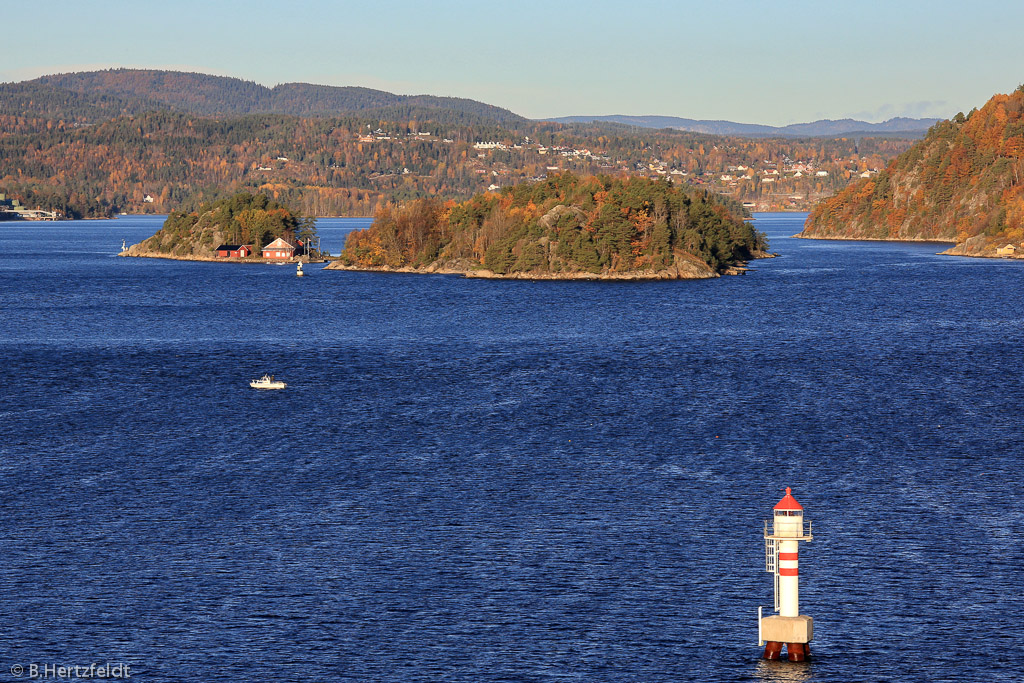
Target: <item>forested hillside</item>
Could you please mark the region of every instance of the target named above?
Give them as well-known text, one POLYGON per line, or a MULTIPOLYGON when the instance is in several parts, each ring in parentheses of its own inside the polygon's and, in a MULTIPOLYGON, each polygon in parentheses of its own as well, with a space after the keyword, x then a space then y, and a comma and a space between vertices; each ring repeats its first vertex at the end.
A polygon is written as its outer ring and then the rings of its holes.
POLYGON ((579 177, 569 173, 553 176, 542 182, 521 184, 498 193, 479 194, 464 202, 440 203, 426 198, 400 206, 386 205, 380 208, 370 229, 351 233, 338 265, 362 269, 402 269, 536 277, 710 277, 736 262, 761 254, 765 247, 764 237, 743 221, 738 207, 728 207, 725 199, 704 192, 676 187, 669 180, 621 179, 604 176, 579 177))
POLYGON ((308 215, 372 215, 379 203, 421 198, 464 199, 480 191, 507 187, 563 171, 662 178, 725 194, 755 210, 803 209, 862 174, 869 174, 910 145, 909 141, 879 138, 746 139, 664 130, 645 130, 617 124, 559 124, 528 121, 481 103, 432 97, 403 97, 361 88, 330 88, 297 84, 270 89, 240 80, 189 74, 122 70, 48 77, 28 83, 0 85, 0 192, 20 199, 26 206, 58 211, 69 217, 103 216, 122 211, 160 213, 196 207, 242 191, 267 194, 308 215), (275 97, 304 113, 200 114, 181 109, 221 112, 228 103, 237 110, 258 110, 275 97), (319 114, 344 100, 357 110, 331 116, 319 114))
POLYGON ((361 87, 341 87, 296 83, 283 84, 270 88, 246 80, 204 74, 142 69, 113 69, 104 71, 74 73, 45 76, 22 85, 29 87, 34 85, 77 93, 89 98, 108 97, 126 101, 138 100, 147 103, 157 103, 172 110, 208 116, 231 116, 272 113, 296 116, 336 116, 348 113, 400 106, 460 112, 501 122, 523 121, 522 117, 504 109, 473 100, 425 95, 407 96, 361 87))
POLYGON ((53 86, 32 82, 22 83, 0 83, 0 114, 6 121, 21 120, 33 122, 64 122, 68 124, 86 124, 111 119, 119 116, 137 114, 166 107, 160 103, 140 98, 127 98, 109 94, 84 94, 53 86))
POLYGON ((802 236, 885 239, 931 239, 957 241, 956 253, 991 255, 997 247, 1009 243, 1021 248, 1024 232, 1024 85, 1010 95, 995 95, 982 109, 936 124, 924 139, 892 162, 881 174, 854 184, 816 207, 807 220, 802 236))

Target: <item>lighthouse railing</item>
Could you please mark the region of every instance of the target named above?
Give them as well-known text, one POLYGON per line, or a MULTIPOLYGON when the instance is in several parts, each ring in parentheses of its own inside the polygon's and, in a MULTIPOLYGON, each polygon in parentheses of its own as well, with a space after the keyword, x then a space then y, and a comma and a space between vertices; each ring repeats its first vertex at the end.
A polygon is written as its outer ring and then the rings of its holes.
POLYGON ((779 533, 775 530, 774 525, 770 528, 767 519, 764 523, 764 538, 778 540, 799 540, 808 541, 813 540, 813 527, 811 521, 806 520, 801 524, 797 533, 779 533))

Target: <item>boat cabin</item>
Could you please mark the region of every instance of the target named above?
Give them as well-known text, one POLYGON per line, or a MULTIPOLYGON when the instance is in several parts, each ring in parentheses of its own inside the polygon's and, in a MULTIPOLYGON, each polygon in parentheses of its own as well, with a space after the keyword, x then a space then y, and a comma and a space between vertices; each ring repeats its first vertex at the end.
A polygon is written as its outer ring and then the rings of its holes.
POLYGON ((216 255, 220 258, 245 258, 252 255, 253 250, 251 245, 221 245, 216 248, 216 255))

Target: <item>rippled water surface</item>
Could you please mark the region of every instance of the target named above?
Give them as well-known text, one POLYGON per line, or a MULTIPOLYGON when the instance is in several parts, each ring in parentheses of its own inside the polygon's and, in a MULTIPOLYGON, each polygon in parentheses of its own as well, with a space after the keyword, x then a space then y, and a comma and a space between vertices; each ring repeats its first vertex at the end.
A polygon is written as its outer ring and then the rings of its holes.
MULTIPOLYGON (((749 275, 708 281, 620 283, 490 281, 444 276, 371 274, 256 266, 116 258, 122 238, 135 243, 155 232, 161 219, 137 217, 78 223, 0 225, 0 353, 4 371, 0 413, 0 677, 14 665, 127 662, 136 681, 1018 681, 1024 678, 1024 482, 1021 435, 1024 263, 936 256, 942 245, 795 241, 803 215, 763 214, 756 221, 781 257, 755 262, 749 275), (801 547, 801 607, 815 619, 814 661, 804 665, 760 662, 755 610, 771 604, 771 576, 764 572, 761 524, 788 484, 814 524, 815 540, 801 547), (283 392, 255 392, 246 383, 267 371, 289 383, 283 392)), ((336 253, 355 221, 321 221, 325 247, 336 253)))

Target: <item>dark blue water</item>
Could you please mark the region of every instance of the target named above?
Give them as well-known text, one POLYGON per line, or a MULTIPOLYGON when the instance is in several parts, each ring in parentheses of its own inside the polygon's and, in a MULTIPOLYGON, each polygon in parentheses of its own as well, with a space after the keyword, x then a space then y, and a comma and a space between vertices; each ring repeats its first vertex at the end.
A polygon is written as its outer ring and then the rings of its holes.
MULTIPOLYGON (((1024 485, 1021 418, 1024 333, 1023 263, 935 256, 939 245, 795 241, 803 215, 767 214, 757 218, 781 258, 756 262, 747 276, 695 282, 541 283, 311 270, 300 280, 291 268, 116 258, 122 238, 136 243, 159 228, 159 218, 0 226, 0 361, 0 678, 14 665, 124 662, 144 681, 1018 681, 1024 678, 1024 485), (805 665, 760 662, 755 610, 772 602, 771 576, 764 571, 761 525, 788 484, 814 524, 815 540, 801 547, 801 607, 815 619, 814 661, 805 665), (246 383, 267 371, 289 383, 284 392, 255 392, 246 383)), ((322 221, 323 246, 336 253, 353 221, 322 221)))

